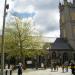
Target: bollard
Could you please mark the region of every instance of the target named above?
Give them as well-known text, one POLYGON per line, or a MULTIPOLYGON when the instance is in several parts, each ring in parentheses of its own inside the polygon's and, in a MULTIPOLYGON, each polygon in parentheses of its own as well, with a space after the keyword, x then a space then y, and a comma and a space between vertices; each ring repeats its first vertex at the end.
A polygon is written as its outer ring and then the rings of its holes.
POLYGON ((5 73, 4 75, 12 75, 12 70, 11 69, 7 69, 6 68, 5 73))
POLYGON ((10 75, 12 75, 12 70, 10 68, 10 75))
POLYGON ((5 67, 5 75, 8 75, 8 64, 6 64, 5 67))
POLYGON ((14 66, 10 65, 10 75, 12 75, 12 71, 13 67, 14 66))
POLYGON ((8 75, 8 70, 6 70, 5 73, 5 75, 8 75))

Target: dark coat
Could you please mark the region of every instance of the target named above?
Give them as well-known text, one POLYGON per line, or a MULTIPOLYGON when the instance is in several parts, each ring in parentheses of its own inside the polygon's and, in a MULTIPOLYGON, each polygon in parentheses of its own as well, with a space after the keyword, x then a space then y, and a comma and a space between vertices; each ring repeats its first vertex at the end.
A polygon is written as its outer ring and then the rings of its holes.
POLYGON ((72 62, 71 66, 72 74, 75 74, 75 67, 73 66, 75 66, 72 62))
POLYGON ((22 75, 22 66, 18 66, 18 75, 22 75))

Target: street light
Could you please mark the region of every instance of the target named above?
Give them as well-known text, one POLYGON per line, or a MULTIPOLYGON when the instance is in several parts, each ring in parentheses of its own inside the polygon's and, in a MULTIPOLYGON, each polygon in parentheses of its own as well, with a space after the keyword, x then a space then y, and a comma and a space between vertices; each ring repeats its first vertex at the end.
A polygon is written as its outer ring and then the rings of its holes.
POLYGON ((48 52, 48 60, 50 56, 50 47, 47 47, 46 49, 48 52))
POLYGON ((4 37, 5 25, 5 19, 7 12, 6 14, 6 9, 9 9, 9 5, 5 3, 8 1, 6 0, 5 0, 4 9, 3 22, 2 35, 2 42, 1 46, 2 44, 1 49, 1 75, 4 75, 4 37))

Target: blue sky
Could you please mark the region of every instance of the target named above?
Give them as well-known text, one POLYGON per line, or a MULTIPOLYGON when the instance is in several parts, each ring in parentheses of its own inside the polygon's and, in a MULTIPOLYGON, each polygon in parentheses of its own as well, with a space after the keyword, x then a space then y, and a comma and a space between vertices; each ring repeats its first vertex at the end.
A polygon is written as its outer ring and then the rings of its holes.
MULTIPOLYGON (((10 9, 6 12, 8 12, 7 20, 7 22, 9 18, 10 20, 13 15, 16 16, 21 17, 23 19, 31 19, 31 21, 35 24, 35 28, 42 33, 43 36, 50 37, 59 37, 60 36, 59 23, 59 10, 58 6, 59 4, 59 0, 7 0, 7 3, 9 3, 10 9)), ((2 29, 2 25, 3 11, 4 0, 0 0, 0 31, 2 29)), ((60 0, 61 2, 64 0, 60 0)), ((73 0, 69 0, 67 1, 71 1, 73 0)))

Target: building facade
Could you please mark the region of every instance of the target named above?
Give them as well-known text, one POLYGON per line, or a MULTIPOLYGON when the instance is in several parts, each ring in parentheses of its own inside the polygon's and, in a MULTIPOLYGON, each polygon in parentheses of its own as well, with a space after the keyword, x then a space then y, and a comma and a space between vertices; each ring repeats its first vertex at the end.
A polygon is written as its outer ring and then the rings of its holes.
POLYGON ((63 38, 67 39, 68 42, 75 51, 75 0, 73 0, 73 3, 69 2, 66 0, 64 0, 64 4, 59 3, 60 17, 60 37, 63 38))
POLYGON ((67 61, 69 61, 74 60, 75 62, 75 0, 73 0, 73 3, 69 2, 66 0, 64 0, 64 3, 59 3, 59 7, 60 17, 60 22, 59 20, 60 24, 60 38, 57 38, 51 47, 50 54, 51 59, 51 63, 56 62, 60 63, 61 64, 67 61))

